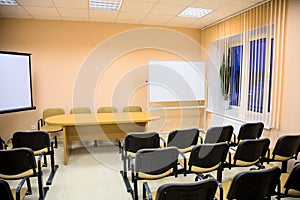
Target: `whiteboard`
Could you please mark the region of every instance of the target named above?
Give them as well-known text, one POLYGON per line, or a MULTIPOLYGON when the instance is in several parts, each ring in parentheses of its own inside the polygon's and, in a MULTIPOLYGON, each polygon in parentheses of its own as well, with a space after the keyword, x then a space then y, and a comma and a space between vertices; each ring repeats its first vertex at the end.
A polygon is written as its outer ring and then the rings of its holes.
POLYGON ((200 100, 205 100, 205 66, 204 62, 196 62, 174 61, 149 61, 148 71, 148 96, 149 102, 191 101, 200 100))

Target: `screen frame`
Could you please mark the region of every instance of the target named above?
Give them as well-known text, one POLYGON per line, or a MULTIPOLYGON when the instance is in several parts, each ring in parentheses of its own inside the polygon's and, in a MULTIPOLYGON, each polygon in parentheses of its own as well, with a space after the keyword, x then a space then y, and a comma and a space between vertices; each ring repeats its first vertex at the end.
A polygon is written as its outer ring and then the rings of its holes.
POLYGON ((0 114, 10 113, 17 112, 25 111, 30 110, 35 110, 36 108, 33 103, 33 97, 32 82, 32 78, 31 61, 31 53, 16 52, 8 51, 0 51, 0 54, 17 55, 24 56, 28 56, 28 66, 29 80, 30 94, 30 98, 31 106, 27 107, 18 107, 10 109, 4 110, 0 110, 0 114))

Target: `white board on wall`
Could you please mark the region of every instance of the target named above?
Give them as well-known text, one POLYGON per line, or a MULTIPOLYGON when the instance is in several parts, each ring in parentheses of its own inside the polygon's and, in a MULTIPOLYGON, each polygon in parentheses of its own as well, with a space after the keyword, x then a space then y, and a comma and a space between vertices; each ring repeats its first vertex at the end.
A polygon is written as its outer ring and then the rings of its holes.
POLYGON ((206 83, 205 78, 205 66, 204 62, 195 62, 173 61, 149 61, 148 84, 148 94, 149 102, 159 102, 182 101, 192 101, 205 100, 205 87, 206 83))

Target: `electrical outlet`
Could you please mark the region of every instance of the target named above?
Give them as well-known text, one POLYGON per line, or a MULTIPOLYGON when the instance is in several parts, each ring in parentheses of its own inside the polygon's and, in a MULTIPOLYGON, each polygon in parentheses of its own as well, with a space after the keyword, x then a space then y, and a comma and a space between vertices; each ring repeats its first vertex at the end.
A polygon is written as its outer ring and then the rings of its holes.
POLYGON ((168 124, 172 121, 170 119, 166 119, 165 122, 167 124, 168 124))
POLYGON ((29 129, 30 127, 30 130, 36 130, 36 125, 30 125, 29 129))

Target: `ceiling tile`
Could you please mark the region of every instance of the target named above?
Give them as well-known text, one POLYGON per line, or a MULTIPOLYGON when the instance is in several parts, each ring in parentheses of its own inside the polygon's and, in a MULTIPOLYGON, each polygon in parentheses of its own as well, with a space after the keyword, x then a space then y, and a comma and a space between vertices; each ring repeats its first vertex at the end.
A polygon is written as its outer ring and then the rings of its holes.
POLYGON ((142 1, 123 1, 122 5, 120 10, 122 11, 131 12, 143 12, 147 13, 151 11, 154 7, 156 4, 157 3, 142 1))
POLYGON ((123 23, 138 23, 138 24, 142 22, 142 21, 146 15, 147 14, 142 13, 126 12, 120 12, 117 18, 116 22, 123 23))
POLYGON ((193 1, 195 2, 191 4, 191 7, 196 7, 201 8, 212 9, 212 10, 223 6, 233 1, 234 0, 208 0, 210 1, 206 0, 195 0, 197 1, 193 1))
POLYGON ((31 6, 46 7, 55 7, 55 5, 54 5, 52 0, 17 0, 18 3, 23 6, 31 6))
POLYGON ((89 4, 88 0, 53 0, 55 4, 57 7, 72 8, 83 8, 87 9, 89 8, 89 4))
POLYGON ((58 13, 56 8, 52 8, 38 7, 32 7, 24 6, 24 9, 28 11, 33 17, 41 19, 45 19, 49 17, 49 19, 60 19, 59 13, 58 13))
POLYGON ((177 5, 181 5, 188 6, 194 2, 194 0, 161 0, 158 2, 164 4, 177 5))
POLYGON ((20 6, 13 6, 1 5, 0 8, 0 13, 6 15, 6 14, 13 15, 28 15, 28 13, 20 6))
POLYGON ((167 22, 174 17, 170 15, 158 15, 148 14, 144 19, 142 23, 144 24, 145 22, 145 24, 149 23, 152 24, 154 23, 163 24, 167 22))
POLYGON ((184 9, 185 9, 185 6, 178 6, 167 4, 158 3, 151 12, 151 14, 168 15, 172 15, 176 16, 179 13, 184 9))
POLYGON ((10 18, 25 19, 33 19, 33 17, 27 14, 26 15, 12 14, 2 14, 4 15, 0 15, 2 17, 10 18))
POLYGON ((61 17, 66 18, 71 18, 69 17, 73 18, 77 17, 78 18, 88 18, 88 10, 86 9, 82 9, 66 8, 58 8, 58 11, 61 17))
POLYGON ((92 21, 99 21, 110 22, 114 22, 116 20, 118 13, 119 12, 111 11, 106 11, 94 10, 90 10, 89 13, 91 22, 92 21))

